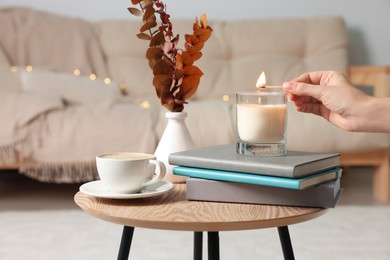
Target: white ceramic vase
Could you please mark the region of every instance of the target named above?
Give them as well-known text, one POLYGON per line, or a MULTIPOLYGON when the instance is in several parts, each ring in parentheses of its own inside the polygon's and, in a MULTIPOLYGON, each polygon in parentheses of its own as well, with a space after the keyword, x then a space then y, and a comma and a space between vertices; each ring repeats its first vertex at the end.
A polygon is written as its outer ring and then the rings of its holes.
POLYGON ((167 119, 167 124, 165 129, 155 152, 155 156, 166 165, 166 174, 164 179, 173 183, 181 183, 185 182, 186 177, 183 176, 173 175, 172 170, 174 166, 168 163, 168 157, 170 153, 178 152, 188 150, 196 148, 195 147, 193 140, 187 127, 185 123, 185 119, 187 116, 187 112, 167 112, 165 115, 167 119))

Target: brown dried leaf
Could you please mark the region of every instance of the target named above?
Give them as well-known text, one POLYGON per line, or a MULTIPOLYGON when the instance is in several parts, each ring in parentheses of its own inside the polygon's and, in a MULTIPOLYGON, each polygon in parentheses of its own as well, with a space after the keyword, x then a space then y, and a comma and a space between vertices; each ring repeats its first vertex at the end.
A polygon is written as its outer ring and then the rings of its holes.
POLYGON ((210 38, 212 31, 211 29, 206 29, 200 28, 194 31, 194 35, 200 40, 198 41, 204 42, 208 40, 210 38))
POLYGON ((143 14, 143 12, 142 11, 138 9, 133 7, 129 7, 128 10, 132 15, 137 16, 142 16, 143 14))
POLYGON ((169 91, 168 92, 164 92, 161 97, 161 104, 169 110, 169 111, 173 112, 177 112, 179 111, 175 111, 175 99, 171 94, 169 91))
POLYGON ((194 61, 195 61, 199 60, 202 56, 202 52, 198 52, 196 53, 191 56, 193 60, 194 61))
POLYGON ((147 18, 147 20, 142 19, 144 25, 146 22, 154 21, 158 20, 157 19, 155 15, 154 14, 150 16, 147 18))
POLYGON ((190 44, 190 45, 194 45, 198 43, 199 43, 199 41, 198 37, 194 36, 195 35, 190 35, 186 34, 185 37, 186 42, 190 44))
POLYGON ((156 20, 156 17, 154 17, 154 20, 152 16, 154 16, 155 12, 155 8, 154 10, 153 6, 148 6, 146 9, 144 14, 143 15, 143 21, 147 21, 156 20), (152 18, 150 19, 149 19, 150 17, 152 18))
POLYGON ((144 0, 140 2, 142 8, 145 9, 149 6, 153 6, 153 0, 144 0))
POLYGON ((137 33, 137 37, 140 39, 145 40, 151 40, 152 37, 148 34, 144 33, 140 33, 138 35, 137 33))
POLYGON ((182 78, 184 75, 184 74, 182 70, 177 70, 177 68, 174 72, 174 77, 179 80, 177 80, 177 85, 180 85, 181 83, 182 78))
POLYGON ((155 86, 157 95, 160 99, 162 95, 162 94, 166 88, 167 89, 169 90, 172 83, 172 78, 166 75, 155 75, 153 79, 153 85, 155 86))
POLYGON ((149 60, 149 66, 153 72, 153 69, 157 61, 153 59, 151 60, 149 60))
POLYGON ((188 66, 183 69, 184 76, 185 75, 184 77, 189 76, 195 77, 197 78, 201 78, 203 75, 203 73, 198 67, 194 66, 188 66))
POLYGON ((157 25, 156 21, 150 21, 146 23, 140 28, 140 31, 141 33, 147 30, 151 29, 156 26, 157 26, 157 25))
POLYGON ((169 103, 165 104, 162 102, 161 102, 163 106, 167 108, 169 111, 174 112, 181 112, 182 110, 181 111, 177 110, 175 110, 175 109, 174 98, 173 101, 168 104, 169 103))
POLYGON ((193 25, 193 31, 194 31, 199 28, 200 28, 200 25, 197 17, 196 16, 196 20, 194 24, 193 25))
POLYGON ((153 36, 151 40, 149 45, 150 47, 159 46, 165 43, 165 38, 163 32, 159 31, 158 33, 153 36))
POLYGON ((200 77, 194 76, 185 76, 180 87, 180 93, 182 96, 184 100, 186 100, 193 96, 196 92, 200 82, 200 77))
POLYGON ((165 54, 161 57, 161 61, 165 62, 167 65, 168 66, 172 67, 173 70, 175 70, 175 66, 174 68, 175 65, 172 59, 170 58, 164 53, 165 54))
POLYGON ((161 59, 161 60, 156 61, 155 65, 153 69, 153 74, 156 75, 165 75, 171 77, 172 77, 173 71, 174 73, 174 68, 167 63, 165 62, 161 59))
POLYGON ((137 5, 144 0, 131 0, 131 1, 133 5, 137 5))
POLYGON ((199 42, 199 43, 193 46, 190 46, 192 47, 187 50, 187 51, 191 56, 201 51, 204 46, 204 42, 199 42))
POLYGON ((157 60, 161 59, 161 58, 164 54, 161 48, 154 47, 150 47, 150 49, 149 47, 146 53, 146 57, 148 60, 155 59, 153 60, 157 60))
POLYGON ((159 48, 151 47, 150 49, 149 47, 146 53, 146 57, 149 61, 149 65, 152 71, 155 65, 158 60, 161 60, 161 58, 164 54, 161 48, 159 48))
POLYGON ((156 15, 152 15, 148 18, 151 20, 157 21, 155 20, 157 20, 156 15))
POLYGON ((175 106, 175 99, 171 92, 170 91, 170 86, 162 89, 162 91, 160 95, 161 104, 168 108, 171 111, 173 111, 175 106))
POLYGON ((206 28, 208 27, 208 23, 207 19, 206 14, 202 14, 200 18, 200 23, 202 28, 206 28))
POLYGON ((183 52, 182 56, 183 56, 182 58, 184 66, 189 66, 193 65, 194 61, 193 57, 191 57, 191 55, 187 52, 183 52))

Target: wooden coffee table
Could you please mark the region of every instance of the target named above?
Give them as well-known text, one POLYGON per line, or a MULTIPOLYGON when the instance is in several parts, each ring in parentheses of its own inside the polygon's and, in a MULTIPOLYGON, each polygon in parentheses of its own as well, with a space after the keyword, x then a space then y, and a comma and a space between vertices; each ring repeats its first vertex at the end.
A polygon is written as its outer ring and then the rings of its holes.
POLYGON ((202 249, 203 231, 208 232, 208 259, 219 259, 219 231, 245 230, 277 227, 285 259, 294 259, 294 256, 288 229, 288 225, 299 223, 318 217, 325 213, 328 209, 318 208, 295 207, 264 205, 206 202, 186 200, 186 184, 176 184, 174 189, 162 195, 155 197, 125 200, 98 198, 78 192, 74 198, 77 205, 85 211, 93 216, 109 222, 116 223, 124 226, 119 252, 118 259, 128 259, 134 230, 135 227, 168 230, 194 231, 194 259, 198 260, 202 259, 202 249))

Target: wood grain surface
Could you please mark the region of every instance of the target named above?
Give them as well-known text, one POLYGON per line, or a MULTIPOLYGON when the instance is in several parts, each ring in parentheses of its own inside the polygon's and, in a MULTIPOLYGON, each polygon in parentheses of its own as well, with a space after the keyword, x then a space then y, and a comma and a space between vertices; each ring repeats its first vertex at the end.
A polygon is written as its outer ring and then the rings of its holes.
POLYGON ((128 226, 169 230, 206 231, 216 231, 239 230, 253 229, 284 226, 302 222, 318 217, 325 213, 328 209, 318 208, 294 207, 282 206, 226 203, 195 201, 190 201, 186 200, 186 184, 176 184, 174 189, 167 193, 160 196, 146 198, 123 200, 98 198, 78 192, 74 198, 77 205, 91 215, 109 222, 128 226))

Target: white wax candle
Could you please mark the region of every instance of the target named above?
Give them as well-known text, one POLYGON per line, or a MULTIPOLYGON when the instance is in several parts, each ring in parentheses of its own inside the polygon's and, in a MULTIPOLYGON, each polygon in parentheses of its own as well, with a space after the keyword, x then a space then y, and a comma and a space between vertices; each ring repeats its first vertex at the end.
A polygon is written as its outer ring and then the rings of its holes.
POLYGON ((277 105, 243 104, 237 104, 237 126, 239 138, 245 142, 254 143, 267 143, 278 142, 284 139, 286 120, 286 105, 283 104, 277 105))

